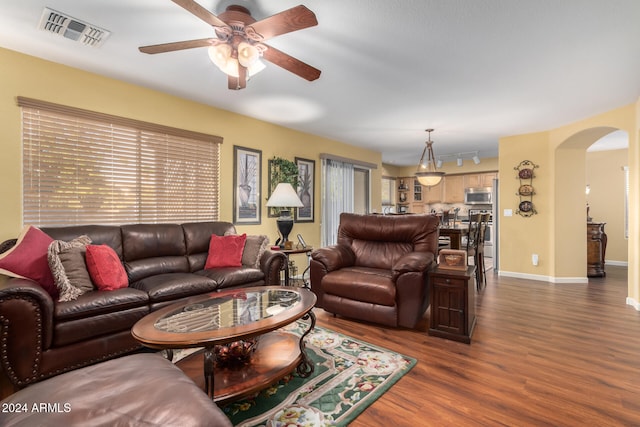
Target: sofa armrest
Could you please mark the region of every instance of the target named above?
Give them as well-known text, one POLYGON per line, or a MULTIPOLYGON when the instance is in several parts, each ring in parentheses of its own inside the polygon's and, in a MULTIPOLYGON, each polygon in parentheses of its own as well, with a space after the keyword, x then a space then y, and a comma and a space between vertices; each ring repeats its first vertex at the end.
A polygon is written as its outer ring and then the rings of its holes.
POLYGON ((431 267, 435 259, 435 254, 431 252, 409 252, 398 259, 392 267, 393 277, 394 282, 401 275, 410 272, 423 272, 431 267))
POLYGON ((333 245, 314 250, 311 254, 311 259, 323 265, 325 271, 328 272, 355 265, 355 255, 353 251, 350 247, 343 245, 333 245))
POLYGON ((44 351, 50 348, 53 336, 53 324, 54 302, 50 295, 37 283, 28 279, 12 278, 0 274, 0 326, 2 330, 0 346, 0 362, 6 375, 14 385, 22 386, 35 380, 39 371, 42 355, 44 351))
POLYGON ((267 249, 262 255, 260 259, 260 269, 265 273, 265 285, 281 285, 281 272, 286 264, 286 256, 280 252, 267 249))

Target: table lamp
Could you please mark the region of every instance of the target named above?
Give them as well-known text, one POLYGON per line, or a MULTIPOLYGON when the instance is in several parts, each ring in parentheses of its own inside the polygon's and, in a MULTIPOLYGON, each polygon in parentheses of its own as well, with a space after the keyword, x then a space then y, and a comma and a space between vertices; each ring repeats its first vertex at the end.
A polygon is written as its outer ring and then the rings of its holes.
POLYGON ((282 237, 280 248, 287 248, 287 243, 289 243, 289 250, 292 246, 288 239, 294 223, 290 208, 302 207, 304 206, 291 184, 287 183, 279 183, 269 198, 266 205, 268 207, 275 207, 280 208, 280 215, 277 221, 278 229, 282 237))

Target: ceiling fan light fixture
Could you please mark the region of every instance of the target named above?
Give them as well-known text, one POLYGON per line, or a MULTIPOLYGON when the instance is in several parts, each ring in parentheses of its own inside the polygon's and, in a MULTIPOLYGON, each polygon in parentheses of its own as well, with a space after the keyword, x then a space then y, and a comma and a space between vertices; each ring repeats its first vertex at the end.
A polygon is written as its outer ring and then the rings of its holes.
POLYGON ((266 68, 266 66, 262 61, 258 60, 251 65, 247 67, 247 71, 249 75, 249 76, 253 76, 260 72, 266 68))
POLYGON ((240 42, 237 48, 238 56, 238 60, 242 66, 249 68, 255 63, 259 60, 260 54, 259 50, 254 46, 249 43, 245 42, 240 42))
POLYGON ((434 129, 427 129, 429 136, 428 141, 425 142, 425 147, 423 151, 415 174, 416 178, 421 185, 429 187, 437 185, 445 174, 444 172, 436 171, 436 167, 435 158, 432 147, 433 143, 430 138, 430 134, 434 129), (425 155, 427 155, 426 162, 425 159, 425 155))
POLYGON ((212 62, 219 68, 224 71, 228 63, 231 58, 232 52, 231 46, 225 43, 221 43, 210 47, 208 51, 209 56, 212 62))

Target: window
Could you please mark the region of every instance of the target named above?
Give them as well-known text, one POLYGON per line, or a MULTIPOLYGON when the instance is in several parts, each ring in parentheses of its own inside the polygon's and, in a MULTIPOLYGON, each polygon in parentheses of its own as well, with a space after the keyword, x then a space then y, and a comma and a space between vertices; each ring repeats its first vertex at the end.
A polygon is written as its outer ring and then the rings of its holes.
POLYGON ((23 134, 23 222, 39 226, 179 222, 217 220, 219 216, 219 164, 221 137, 187 131, 20 97, 17 102, 22 108, 23 134))
POLYGON ((322 164, 322 199, 321 246, 336 244, 340 217, 341 212, 368 213, 369 196, 370 170, 377 168, 376 164, 341 157, 321 152, 320 157, 322 164))

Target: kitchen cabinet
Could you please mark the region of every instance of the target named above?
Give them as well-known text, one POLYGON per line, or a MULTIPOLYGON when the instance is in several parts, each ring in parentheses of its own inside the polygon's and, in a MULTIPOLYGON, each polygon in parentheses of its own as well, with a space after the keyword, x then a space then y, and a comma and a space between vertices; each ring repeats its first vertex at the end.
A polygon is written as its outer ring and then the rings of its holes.
POLYGON ((409 206, 410 202, 409 186, 408 181, 411 179, 403 177, 398 179, 397 198, 397 204, 401 207, 406 208, 409 206))
POLYGON ((464 175, 446 175, 444 178, 444 194, 443 201, 446 203, 464 203, 464 175))
POLYGON ((424 209, 423 193, 424 189, 414 177, 399 177, 398 194, 398 206, 407 208, 407 212, 414 213, 423 213, 424 209))
POLYGON ((424 204, 428 204, 433 203, 438 203, 442 202, 442 198, 443 186, 444 178, 440 183, 434 186, 428 187, 423 187, 423 192, 422 192, 424 204))
POLYGON ((464 175, 464 188, 472 188, 493 187, 493 179, 497 178, 497 173, 493 172, 486 173, 468 174, 464 175))

